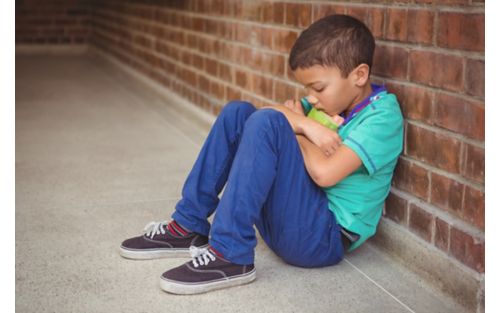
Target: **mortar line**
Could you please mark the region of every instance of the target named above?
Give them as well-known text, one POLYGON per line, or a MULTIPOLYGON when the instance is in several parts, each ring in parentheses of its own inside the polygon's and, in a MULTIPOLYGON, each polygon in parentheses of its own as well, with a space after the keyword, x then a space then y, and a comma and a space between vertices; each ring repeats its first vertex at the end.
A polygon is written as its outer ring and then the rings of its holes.
POLYGON ((353 264, 346 258, 343 259, 352 267, 361 274, 367 279, 380 289, 387 294, 397 302, 410 312, 415 313, 409 306, 404 303, 391 293, 375 281, 360 269, 353 264))

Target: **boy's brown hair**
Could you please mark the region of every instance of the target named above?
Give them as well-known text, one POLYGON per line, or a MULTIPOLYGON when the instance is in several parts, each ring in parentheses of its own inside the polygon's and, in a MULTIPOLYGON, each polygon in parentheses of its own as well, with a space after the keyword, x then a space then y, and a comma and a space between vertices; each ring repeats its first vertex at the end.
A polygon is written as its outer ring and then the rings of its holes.
POLYGON ((328 66, 337 66, 340 70, 343 78, 346 78, 351 71, 361 64, 367 64, 371 70, 375 45, 374 37, 366 25, 360 21, 348 15, 329 15, 315 22, 302 32, 292 47, 289 58, 289 65, 294 72, 297 68, 304 69, 315 65, 328 66))

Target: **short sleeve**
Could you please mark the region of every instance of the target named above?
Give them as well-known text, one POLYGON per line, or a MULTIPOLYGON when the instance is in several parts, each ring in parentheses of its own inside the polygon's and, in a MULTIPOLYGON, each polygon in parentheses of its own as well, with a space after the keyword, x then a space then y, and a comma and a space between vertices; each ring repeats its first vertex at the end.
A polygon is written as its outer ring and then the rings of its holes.
POLYGON ((364 116, 362 121, 352 129, 344 140, 344 144, 353 150, 361 160, 370 176, 386 165, 392 162, 398 157, 402 150, 403 144, 403 119, 397 101, 395 100, 388 103, 376 106, 369 106, 364 110, 373 110, 364 116))

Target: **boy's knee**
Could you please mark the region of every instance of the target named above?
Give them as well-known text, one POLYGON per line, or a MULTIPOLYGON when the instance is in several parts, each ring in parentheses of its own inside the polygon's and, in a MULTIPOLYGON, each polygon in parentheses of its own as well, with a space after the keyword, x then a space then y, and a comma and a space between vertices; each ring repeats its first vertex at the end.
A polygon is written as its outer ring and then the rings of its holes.
POLYGON ((256 109, 251 103, 244 101, 233 100, 233 101, 228 102, 223 108, 220 114, 220 115, 229 116, 234 116, 241 115, 248 116, 252 114, 252 113, 256 111, 256 109))
POLYGON ((283 113, 280 112, 273 109, 262 109, 258 110, 250 116, 245 125, 246 129, 251 128, 258 130, 266 129, 275 125, 283 125, 283 121, 286 121, 286 118, 283 113))

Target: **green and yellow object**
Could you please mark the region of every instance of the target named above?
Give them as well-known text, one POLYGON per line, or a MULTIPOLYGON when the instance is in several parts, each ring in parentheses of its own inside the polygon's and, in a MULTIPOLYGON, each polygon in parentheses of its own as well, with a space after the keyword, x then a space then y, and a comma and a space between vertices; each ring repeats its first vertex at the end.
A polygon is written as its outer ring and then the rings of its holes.
POLYGON ((300 101, 305 113, 307 117, 312 119, 318 122, 324 126, 336 132, 339 126, 339 125, 333 122, 332 118, 328 115, 322 111, 320 111, 316 109, 311 105, 307 99, 307 97, 303 97, 300 101))

